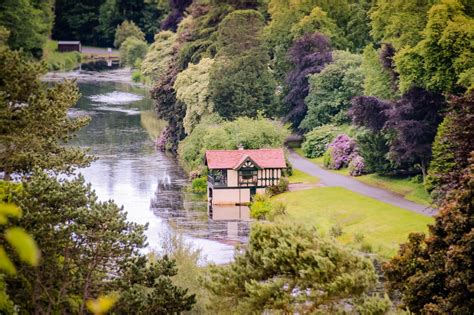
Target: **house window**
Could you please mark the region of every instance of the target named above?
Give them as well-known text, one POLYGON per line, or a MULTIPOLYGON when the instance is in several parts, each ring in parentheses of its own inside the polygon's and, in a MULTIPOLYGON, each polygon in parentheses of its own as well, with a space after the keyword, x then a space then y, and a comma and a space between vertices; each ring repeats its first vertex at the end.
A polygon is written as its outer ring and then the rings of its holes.
POLYGON ((256 170, 250 170, 246 169, 248 170, 240 170, 239 173, 239 185, 242 186, 252 186, 257 184, 257 179, 258 171, 256 170))

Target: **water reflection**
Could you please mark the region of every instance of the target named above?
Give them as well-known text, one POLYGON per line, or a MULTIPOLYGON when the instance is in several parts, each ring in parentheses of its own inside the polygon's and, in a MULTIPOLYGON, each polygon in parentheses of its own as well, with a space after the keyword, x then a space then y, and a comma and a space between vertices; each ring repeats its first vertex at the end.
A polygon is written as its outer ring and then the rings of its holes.
POLYGON ((165 124, 153 117, 152 104, 147 92, 142 89, 125 84, 108 82, 78 83, 82 96, 76 107, 71 111, 71 115, 89 114, 92 118, 91 123, 79 133, 73 144, 89 148, 99 158, 90 167, 81 170, 87 181, 91 183, 101 200, 113 199, 127 211, 130 220, 143 224, 149 223, 147 234, 150 248, 158 248, 160 244, 160 235, 167 232, 170 228, 183 233, 185 239, 200 247, 209 260, 218 263, 226 262, 232 259, 235 244, 246 242, 249 228, 249 210, 241 208, 237 209, 229 208, 215 209, 208 213, 207 204, 203 197, 182 192, 186 182, 186 176, 173 158, 155 150, 153 141, 165 124))

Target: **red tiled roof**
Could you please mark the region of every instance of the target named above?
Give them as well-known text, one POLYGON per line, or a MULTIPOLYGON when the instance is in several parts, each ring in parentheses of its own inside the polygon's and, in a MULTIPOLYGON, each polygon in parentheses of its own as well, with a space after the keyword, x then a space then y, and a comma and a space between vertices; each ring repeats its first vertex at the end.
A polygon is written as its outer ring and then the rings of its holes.
POLYGON ((208 150, 205 155, 206 163, 209 169, 233 169, 241 165, 245 160, 248 157, 256 163, 260 168, 286 168, 286 164, 284 154, 282 149, 259 149, 257 150, 208 150))

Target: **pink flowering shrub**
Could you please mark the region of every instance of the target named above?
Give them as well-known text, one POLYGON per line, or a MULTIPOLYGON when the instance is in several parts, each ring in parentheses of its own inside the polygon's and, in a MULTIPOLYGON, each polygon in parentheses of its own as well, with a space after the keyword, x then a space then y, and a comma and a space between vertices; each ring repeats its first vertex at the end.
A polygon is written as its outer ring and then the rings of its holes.
POLYGON ((362 157, 356 153, 353 157, 348 166, 350 176, 360 176, 364 174, 365 172, 365 165, 363 157, 362 157))
POLYGON ((168 143, 170 142, 171 132, 170 128, 169 127, 165 127, 161 132, 159 137, 158 138, 155 143, 157 149, 161 151, 166 151, 168 143))
POLYGON ((340 134, 329 144, 328 149, 324 157, 324 165, 331 169, 340 169, 345 167, 349 167, 350 175, 355 176, 359 176, 363 174, 365 166, 363 158, 358 154, 357 149, 356 142, 348 136, 344 134, 340 134))

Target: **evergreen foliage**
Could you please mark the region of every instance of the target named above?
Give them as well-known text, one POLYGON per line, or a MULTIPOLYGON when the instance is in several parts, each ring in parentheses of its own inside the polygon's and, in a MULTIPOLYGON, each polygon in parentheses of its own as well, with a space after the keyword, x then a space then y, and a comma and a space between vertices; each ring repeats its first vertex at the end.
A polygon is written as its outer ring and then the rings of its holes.
POLYGON ((162 31, 155 35, 155 40, 148 50, 142 62, 141 66, 141 70, 142 74, 150 78, 154 81, 156 81, 163 75, 164 75, 168 67, 168 65, 171 61, 175 52, 174 44, 175 44, 177 38, 176 34, 170 31, 162 31))
POLYGON ((356 299, 372 288, 376 281, 376 275, 372 263, 367 259, 360 256, 328 239, 323 238, 313 229, 287 224, 267 224, 254 224, 251 231, 248 245, 243 253, 237 255, 231 264, 211 267, 205 285, 213 294, 212 300, 216 310, 240 313, 271 311, 292 313, 296 312, 303 313, 317 312, 336 313, 344 307, 340 302, 349 300, 356 304, 356 299))
POLYGON ((369 96, 373 96, 382 99, 388 100, 394 98, 394 92, 391 87, 391 83, 390 74, 385 70, 381 64, 378 54, 373 45, 368 45, 363 52, 363 60, 361 66, 361 70, 364 76, 364 95, 369 96))
POLYGON ((148 47, 146 42, 135 37, 136 36, 131 36, 126 39, 121 45, 119 50, 120 56, 120 61, 122 65, 127 66, 136 67, 137 61, 141 62, 146 55, 148 47))
POLYGON ((68 117, 67 110, 75 104, 79 97, 78 89, 73 81, 65 81, 50 88, 39 79, 46 72, 45 65, 26 60, 19 52, 13 52, 9 50, 1 50, 0 56, 0 170, 4 172, 5 180, 15 173, 30 173, 34 167, 49 170, 70 172, 77 167, 86 166, 92 160, 82 150, 64 145, 77 131, 88 123, 89 119, 85 117, 73 118, 68 117))
POLYGON ((118 48, 120 47, 125 40, 129 37, 134 37, 140 40, 144 41, 145 39, 145 35, 137 25, 132 21, 128 21, 126 20, 121 24, 117 26, 115 34, 114 46, 118 48))

